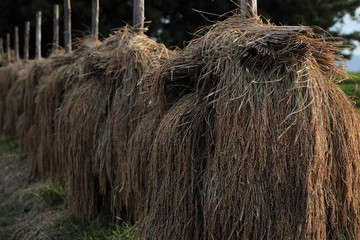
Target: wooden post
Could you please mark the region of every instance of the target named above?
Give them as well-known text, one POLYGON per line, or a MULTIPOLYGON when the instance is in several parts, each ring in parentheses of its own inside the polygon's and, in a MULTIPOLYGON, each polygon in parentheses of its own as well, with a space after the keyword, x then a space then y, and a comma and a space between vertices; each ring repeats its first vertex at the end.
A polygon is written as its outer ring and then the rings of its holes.
POLYGON ((133 26, 135 31, 138 32, 142 32, 144 27, 145 14, 144 13, 145 8, 144 7, 144 0, 134 0, 133 3, 133 26))
POLYGON ((7 59, 7 63, 10 64, 11 62, 11 52, 10 43, 11 45, 10 40, 10 33, 7 33, 6 36, 6 45, 7 59))
POLYGON ((98 40, 99 26, 99 0, 92 0, 92 36, 93 40, 98 40))
POLYGON ((241 16, 243 17, 247 17, 253 14, 253 12, 256 16, 257 12, 257 0, 241 0, 241 16))
POLYGON ((53 19, 53 50, 54 50, 58 49, 59 45, 59 5, 54 5, 53 14, 54 14, 53 19))
POLYGON ((41 11, 37 11, 36 14, 36 44, 35 55, 35 59, 38 60, 41 58, 41 21, 42 15, 41 11))
POLYGON ((16 26, 15 25, 14 32, 14 36, 15 40, 14 42, 15 56, 15 60, 16 62, 20 61, 19 46, 19 28, 16 26))
POLYGON ((24 60, 26 63, 29 59, 29 53, 30 37, 30 21, 26 21, 25 25, 24 38, 24 60))
POLYGON ((4 42, 2 36, 0 39, 0 57, 1 59, 4 54, 4 45, 3 47, 4 42))
POLYGON ((64 0, 64 7, 65 31, 65 39, 64 43, 65 47, 65 51, 66 53, 70 53, 72 51, 71 32, 71 4, 70 0, 64 0))

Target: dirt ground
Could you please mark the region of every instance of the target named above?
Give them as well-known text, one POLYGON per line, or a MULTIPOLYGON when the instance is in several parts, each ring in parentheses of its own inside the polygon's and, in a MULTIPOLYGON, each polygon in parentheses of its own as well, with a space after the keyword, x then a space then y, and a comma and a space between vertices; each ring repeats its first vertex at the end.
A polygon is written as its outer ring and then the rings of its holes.
POLYGON ((29 181, 28 176, 28 166, 25 154, 20 152, 16 141, 0 135, 0 240, 116 240, 126 240, 133 239, 136 233, 136 226, 127 224, 117 225, 102 221, 98 218, 90 220, 82 220, 75 216, 69 203, 65 187, 52 184, 50 180, 40 179, 29 181))
POLYGON ((72 239, 76 238, 76 229, 71 229, 75 226, 69 226, 66 219, 69 214, 68 210, 64 208, 61 200, 56 202, 56 196, 51 196, 52 192, 48 181, 36 181, 30 182, 27 175, 28 171, 26 161, 26 156, 18 151, 17 144, 14 140, 0 137, 0 240, 39 239, 72 239))

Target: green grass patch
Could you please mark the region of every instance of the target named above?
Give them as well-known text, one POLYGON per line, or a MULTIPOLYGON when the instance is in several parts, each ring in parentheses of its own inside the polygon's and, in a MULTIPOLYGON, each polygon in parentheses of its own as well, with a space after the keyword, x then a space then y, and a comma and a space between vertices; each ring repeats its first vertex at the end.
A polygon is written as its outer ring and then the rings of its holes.
POLYGON ((100 226, 96 226, 95 228, 87 229, 84 231, 84 235, 83 236, 85 240, 127 240, 134 239, 136 235, 136 229, 134 225, 127 224, 123 224, 122 226, 117 225, 113 225, 109 227, 103 228, 100 226))
POLYGON ((54 184, 50 181, 49 181, 38 190, 38 194, 49 207, 56 207, 67 210, 68 214, 59 218, 54 221, 55 225, 62 229, 63 229, 65 235, 70 237, 74 240, 126 240, 135 238, 136 230, 135 225, 124 223, 120 225, 106 223, 96 218, 91 220, 85 220, 75 215, 67 195, 67 191, 66 187, 54 184))
POLYGON ((58 226, 64 226, 67 232, 72 232, 72 239, 75 240, 127 240, 134 239, 136 235, 136 225, 124 223, 122 225, 110 224, 106 224, 102 223, 99 219, 94 219, 90 221, 85 221, 77 217, 73 213, 56 220, 58 226))
POLYGON ((350 79, 346 80, 341 83, 340 84, 341 89, 348 95, 355 104, 356 108, 360 113, 360 73, 350 73, 350 74, 352 77, 352 79, 350 79))
POLYGON ((18 154, 19 152, 18 148, 19 146, 18 142, 14 139, 7 137, 3 135, 0 135, 0 161, 3 159, 7 158, 10 155, 18 154))
POLYGON ((39 194, 48 206, 55 206, 59 205, 64 204, 66 199, 67 193, 65 187, 63 186, 56 185, 50 182, 48 184, 39 189, 39 194))

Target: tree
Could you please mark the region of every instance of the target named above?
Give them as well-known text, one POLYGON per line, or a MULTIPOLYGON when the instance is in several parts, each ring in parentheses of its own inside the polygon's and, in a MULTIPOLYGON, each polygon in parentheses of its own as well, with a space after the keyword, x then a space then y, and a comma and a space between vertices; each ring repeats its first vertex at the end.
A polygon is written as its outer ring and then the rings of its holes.
MULTIPOLYGON (((193 37, 192 33, 197 29, 202 26, 211 24, 211 21, 217 21, 226 18, 221 14, 227 13, 236 8, 235 2, 220 0, 174 0, 170 1, 160 0, 146 0, 146 20, 151 21, 147 34, 170 47, 175 46, 183 47, 185 42, 191 40, 193 37), (210 14, 196 12, 194 9, 204 12, 212 13, 210 14)), ((360 0, 266 0, 258 2, 259 10, 259 14, 277 24, 296 25, 300 24, 307 25, 317 25, 327 30, 343 17, 347 13, 354 15, 356 8, 360 6, 360 0)), ((4 36, 8 32, 13 33, 13 27, 17 24, 22 32, 25 21, 30 20, 33 27, 35 22, 35 13, 38 9, 43 11, 43 46, 44 52, 51 48, 52 36, 52 4, 63 4, 63 0, 0 0, 0 36, 4 36)), ((111 32, 113 28, 120 27, 127 23, 131 24, 132 18, 132 0, 100 0, 100 31, 105 37, 111 32)), ((91 25, 91 3, 87 0, 72 0, 72 15, 73 28, 75 35, 80 37, 85 35, 90 32, 89 26, 91 25)), ((355 40, 360 40, 359 32, 343 36, 349 42, 355 40)), ((335 36, 341 36, 338 32, 330 32, 335 36)), ((31 46, 35 45, 31 42, 31 46)), ((34 34, 34 27, 32 31, 34 34)))
POLYGON ((349 46, 354 47, 353 40, 360 41, 360 32, 356 32, 349 34, 341 34, 337 31, 330 31, 330 28, 343 18, 345 14, 349 13, 349 14, 354 17, 356 9, 360 7, 360 0, 300 0, 302 1, 294 0, 272 0, 270 1, 264 1, 261 5, 260 13, 264 16, 271 19, 275 23, 279 24, 296 25, 300 24, 314 26, 318 26, 329 32, 334 36, 342 37, 349 46))

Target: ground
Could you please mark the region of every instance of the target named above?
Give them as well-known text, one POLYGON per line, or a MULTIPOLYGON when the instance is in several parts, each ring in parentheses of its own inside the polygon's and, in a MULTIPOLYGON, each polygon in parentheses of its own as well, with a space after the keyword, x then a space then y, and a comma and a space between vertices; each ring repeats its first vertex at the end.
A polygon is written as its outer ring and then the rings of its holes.
POLYGON ((99 223, 96 219, 90 222, 79 219, 75 217, 67 200, 66 191, 63 187, 52 184, 50 180, 39 179, 34 181, 28 181, 28 172, 26 160, 26 155, 19 151, 15 140, 0 136, 0 240, 63 240, 89 239, 88 240, 102 239, 106 240, 115 239, 123 240, 128 239, 134 234, 133 227, 126 225, 121 227, 109 224, 99 223))

